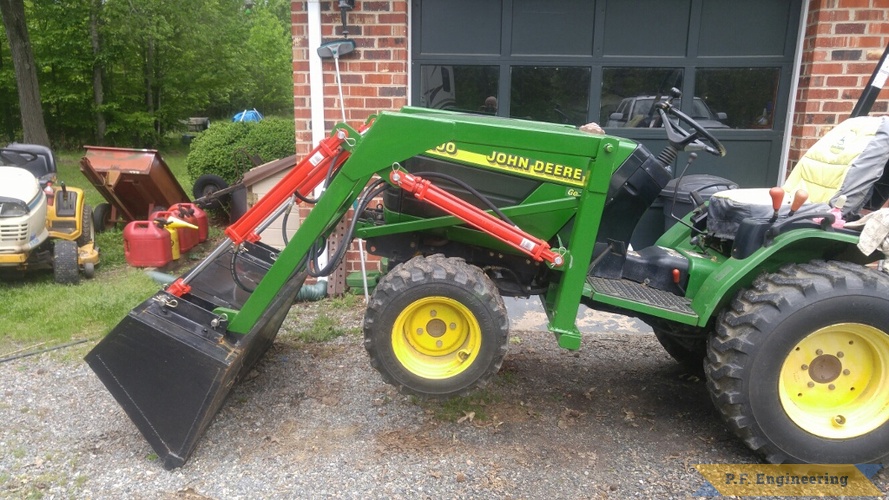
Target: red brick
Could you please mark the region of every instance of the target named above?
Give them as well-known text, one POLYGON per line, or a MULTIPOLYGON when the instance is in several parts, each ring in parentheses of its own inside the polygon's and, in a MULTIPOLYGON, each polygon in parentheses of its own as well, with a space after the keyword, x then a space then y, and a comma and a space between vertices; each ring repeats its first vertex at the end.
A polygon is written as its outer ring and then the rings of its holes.
POLYGON ((851 101, 826 101, 822 103, 822 111, 825 112, 848 113, 853 109, 854 103, 851 101))
MULTIPOLYGON (((864 34, 867 27, 867 23, 839 23, 833 26, 833 33, 838 34, 864 34)), ((823 25, 826 26, 832 26, 830 25, 823 25)))
POLYGON ((355 96, 372 97, 377 95, 377 88, 372 86, 361 85, 363 86, 350 86, 345 89, 344 93, 350 96, 355 96))
POLYGON ((853 86, 857 85, 858 81, 857 76, 829 76, 826 80, 826 87, 844 87, 853 86))
POLYGON ((865 10, 854 10, 854 20, 886 20, 886 9, 881 9, 865 10))
POLYGON ((885 48, 882 37, 876 36, 858 36, 856 37, 850 37, 850 47, 873 48, 885 48))
POLYGON ((849 38, 845 36, 826 36, 824 37, 820 37, 815 40, 815 46, 825 48, 840 48, 847 47, 849 38))
POLYGON ((387 110, 394 109, 394 100, 380 97, 375 98, 369 98, 365 100, 365 104, 368 108, 372 109, 381 110, 387 110))
POLYGON ((849 11, 843 10, 821 10, 813 13, 816 22, 820 23, 842 21, 849 21, 849 11))
POLYGON ((862 59, 863 53, 861 50, 840 49, 831 51, 831 55, 830 59, 834 61, 857 61, 862 59))
POLYGON ((815 100, 837 99, 839 95, 839 90, 835 88, 810 88, 806 90, 806 94, 804 98, 815 100))
POLYGON ((366 2, 362 2, 361 7, 361 11, 382 12, 391 11, 391 6, 390 2, 382 1, 368 1, 366 2))
POLYGON ((373 73, 365 76, 365 83, 369 84, 384 85, 391 85, 393 82, 393 74, 381 74, 373 73))
POLYGON ((378 17, 378 22, 381 24, 390 24, 400 26, 407 25, 407 17, 402 14, 379 14, 378 17))
POLYGON ((373 25, 364 27, 364 37, 388 37, 393 35, 393 29, 392 25, 384 24, 382 25, 373 25))
POLYGON ((837 7, 840 8, 847 8, 851 9, 860 8, 867 8, 871 7, 871 0, 839 0, 837 7))
POLYGON ((848 63, 846 66, 846 73, 849 74, 868 75, 872 74, 874 70, 876 65, 870 62, 864 63, 848 63))

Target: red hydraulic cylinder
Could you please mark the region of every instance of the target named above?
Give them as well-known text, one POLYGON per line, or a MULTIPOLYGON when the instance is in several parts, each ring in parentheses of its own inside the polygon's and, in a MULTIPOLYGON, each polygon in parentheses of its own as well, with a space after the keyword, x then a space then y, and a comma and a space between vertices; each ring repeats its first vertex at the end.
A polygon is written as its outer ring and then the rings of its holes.
POLYGON ((476 228, 491 235, 509 245, 539 261, 546 261, 556 266, 561 266, 564 261, 562 255, 552 251, 546 241, 539 239, 461 199, 434 185, 429 181, 403 171, 391 171, 390 180, 403 189, 411 193, 418 199, 426 202, 453 215, 476 228))
POLYGON ((348 158, 349 152, 340 148, 341 144, 346 141, 347 136, 345 130, 339 130, 337 133, 321 141, 318 145, 309 155, 305 157, 279 182, 238 220, 227 228, 225 232, 235 245, 245 241, 256 242, 260 237, 254 232, 257 227, 296 192, 303 196, 309 196, 314 189, 324 180, 331 162, 336 158, 337 164, 332 167, 336 170, 348 158))

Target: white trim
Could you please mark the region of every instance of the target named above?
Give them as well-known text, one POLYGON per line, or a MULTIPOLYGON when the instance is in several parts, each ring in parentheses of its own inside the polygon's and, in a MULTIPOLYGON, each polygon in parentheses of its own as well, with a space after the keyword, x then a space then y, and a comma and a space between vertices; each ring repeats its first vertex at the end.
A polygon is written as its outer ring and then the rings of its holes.
POLYGON ((321 43, 321 0, 307 0, 308 26, 309 79, 310 89, 311 123, 312 141, 313 145, 317 145, 325 136, 323 71, 321 58, 316 52, 321 43))
POLYGON ((411 60, 412 50, 412 8, 413 2, 408 1, 407 18, 407 56, 406 60, 407 90, 407 97, 406 101, 408 105, 411 105, 412 95, 412 80, 411 76, 412 68, 411 60))
POLYGON ((809 8, 809 0, 803 0, 801 7, 801 14, 799 22, 796 53, 794 57, 793 71, 786 119, 785 124, 784 137, 782 143, 782 152, 779 167, 778 179, 776 179, 776 186, 782 185, 787 175, 787 165, 789 157, 790 142, 792 138, 793 121, 797 99, 797 95, 806 31, 807 16, 809 8))

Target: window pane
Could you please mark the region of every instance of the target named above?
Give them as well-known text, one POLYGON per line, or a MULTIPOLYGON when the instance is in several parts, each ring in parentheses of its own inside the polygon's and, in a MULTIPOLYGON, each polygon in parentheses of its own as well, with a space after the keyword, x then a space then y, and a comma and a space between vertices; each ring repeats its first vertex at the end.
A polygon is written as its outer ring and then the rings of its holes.
POLYGON ((683 72, 677 68, 604 68, 603 73, 603 82, 599 118, 599 122, 609 127, 647 127, 654 116, 652 106, 656 99, 660 100, 670 95, 670 88, 682 88, 683 72))
POLYGON ((697 95, 706 102, 710 109, 717 113, 721 122, 732 128, 739 129, 772 129, 774 121, 774 110, 780 74, 779 68, 721 68, 717 69, 699 69, 696 74, 695 83, 697 95))
POLYGON ((427 65, 421 66, 420 99, 420 105, 424 107, 490 114, 496 114, 497 108, 499 71, 497 66, 476 66, 427 65))
POLYGON ((577 125, 586 124, 589 108, 589 92, 591 73, 590 67, 558 67, 514 66, 511 70, 511 88, 510 113, 512 117, 557 123, 567 123, 577 125))

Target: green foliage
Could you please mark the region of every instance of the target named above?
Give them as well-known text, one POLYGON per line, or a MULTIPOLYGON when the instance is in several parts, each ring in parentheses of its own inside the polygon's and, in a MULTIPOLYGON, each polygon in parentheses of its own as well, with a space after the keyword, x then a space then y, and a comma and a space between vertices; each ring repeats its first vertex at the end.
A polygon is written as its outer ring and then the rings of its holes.
POLYGON ((204 174, 217 174, 230 183, 238 180, 250 165, 246 165, 239 151, 244 150, 267 161, 285 157, 295 154, 295 133, 293 120, 269 117, 259 122, 216 122, 207 130, 199 134, 194 140, 186 160, 186 168, 192 180, 204 174))
POLYGON ((338 321, 325 313, 321 313, 316 317, 308 328, 296 332, 296 337, 304 342, 313 343, 325 342, 350 333, 352 330, 341 327, 338 321))
MULTIPOLYGON (((51 272, 43 273, 33 272, 21 280, 6 282, 0 288, 0 300, 5 304, 0 313, 0 321, 4 326, 5 338, 3 344, 26 346, 41 342, 59 343, 81 338, 90 338, 105 334, 132 308, 159 288, 141 269, 114 266, 104 262, 96 269, 96 279, 82 280, 78 286, 67 286, 54 283, 51 272)), ((8 345, 2 345, 5 351, 8 345)), ((117 245, 122 246, 119 239, 117 245)))
MULTIPOLYGON (((283 0, 257 0, 248 13, 242 0, 203 0, 195 3, 176 0, 28 0, 25 4, 29 33, 35 57, 47 128, 54 147, 78 147, 82 144, 101 142, 129 147, 160 147, 170 131, 185 132, 182 122, 191 116, 207 116, 214 120, 228 119, 238 110, 255 107, 265 114, 283 113, 292 107, 292 51, 290 29, 290 2, 283 0), (101 112, 107 124, 105 137, 96 137, 97 117, 101 112), (96 73, 102 80, 102 104, 97 106, 94 93, 96 73), (91 26, 96 26, 96 46, 91 35, 91 26)), ((22 139, 15 79, 8 44, 0 42, 0 139, 7 141, 22 139)), ((7 39, 0 25, 0 41, 7 39)))

